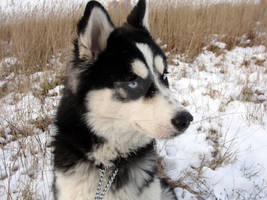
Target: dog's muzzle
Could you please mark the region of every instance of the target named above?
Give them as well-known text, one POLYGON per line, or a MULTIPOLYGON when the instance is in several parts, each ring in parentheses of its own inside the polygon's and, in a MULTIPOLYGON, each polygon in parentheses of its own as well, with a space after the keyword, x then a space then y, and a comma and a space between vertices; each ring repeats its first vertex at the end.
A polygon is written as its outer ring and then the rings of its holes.
POLYGON ((171 121, 172 125, 181 133, 185 131, 189 126, 192 121, 193 121, 193 117, 190 113, 186 111, 182 111, 182 112, 177 113, 173 119, 171 121))

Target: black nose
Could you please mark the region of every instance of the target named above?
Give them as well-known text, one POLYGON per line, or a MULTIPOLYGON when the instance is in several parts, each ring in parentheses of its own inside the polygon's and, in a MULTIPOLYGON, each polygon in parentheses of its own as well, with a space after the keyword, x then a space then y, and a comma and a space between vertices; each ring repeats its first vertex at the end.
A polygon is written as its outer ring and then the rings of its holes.
POLYGON ((191 121, 193 121, 193 116, 188 112, 186 111, 182 111, 184 112, 178 112, 180 113, 176 114, 175 119, 174 117, 171 121, 175 128, 179 131, 185 131, 188 127, 189 126, 191 121))

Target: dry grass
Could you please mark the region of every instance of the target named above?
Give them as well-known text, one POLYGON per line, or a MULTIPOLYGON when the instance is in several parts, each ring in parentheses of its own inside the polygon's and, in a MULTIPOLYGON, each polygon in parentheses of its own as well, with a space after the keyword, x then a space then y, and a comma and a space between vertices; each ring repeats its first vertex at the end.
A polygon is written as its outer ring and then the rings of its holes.
POLYGON ((79 7, 74 7, 69 11, 64 10, 60 12, 57 10, 41 10, 35 9, 29 13, 23 13, 15 15, 5 15, 0 12, 1 18, 0 35, 0 62, 7 57, 14 57, 19 61, 14 64, 10 65, 2 62, 0 81, 5 79, 14 72, 16 81, 9 81, 0 88, 0 97, 3 97, 7 95, 11 92, 22 93, 34 92, 35 95, 37 92, 40 99, 47 95, 47 91, 61 84, 65 73, 65 69, 58 65, 59 62, 53 62, 53 59, 58 59, 59 57, 61 63, 64 63, 66 58, 69 56, 73 38, 74 39, 76 32, 76 24, 83 10, 79 7), (28 76, 37 72, 42 72, 47 70, 52 70, 58 77, 58 79, 51 81, 51 77, 44 77, 41 87, 42 91, 32 90, 33 80, 28 76))
MULTIPOLYGON (((267 22, 267 2, 262 0, 260 4, 251 4, 246 2, 239 4, 227 4, 225 3, 207 6, 194 7, 182 2, 175 6, 171 1, 152 1, 150 18, 151 30, 155 38, 160 38, 162 42, 168 46, 167 50, 184 55, 189 58, 193 58, 198 55, 204 46, 208 44, 210 40, 214 39, 214 34, 219 35, 221 40, 227 44, 227 48, 230 49, 237 45, 246 45, 250 46, 260 44, 267 45, 266 37, 260 37, 260 33, 266 32, 267 22), (251 42, 246 42, 248 38, 251 42)), ((10 55, 16 56, 20 62, 20 72, 28 74, 48 68, 48 64, 51 56, 61 52, 64 60, 69 54, 71 46, 71 41, 75 38, 76 32, 76 24, 82 12, 81 7, 76 7, 68 11, 57 12, 59 10, 34 10, 30 13, 17 15, 8 16, 1 14, 1 20, 6 23, 0 25, 0 58, 10 55)), ((116 25, 123 23, 126 15, 129 13, 130 8, 118 8, 109 11, 116 25)))
POLYGON ((7 56, 7 52, 12 52, 8 54, 15 56, 20 62, 19 72, 26 74, 30 74, 38 71, 42 71, 50 67, 49 62, 52 56, 61 53, 63 57, 66 55, 72 44, 72 40, 76 32, 76 24, 80 16, 81 11, 79 7, 75 7, 70 11, 66 12, 66 11, 59 12, 54 10, 35 10, 30 13, 24 14, 20 14, 13 16, 3 16, 5 23, 0 26, 0 41, 8 42, 0 48, 0 58, 7 56), (41 12, 44 16, 39 16, 41 12))

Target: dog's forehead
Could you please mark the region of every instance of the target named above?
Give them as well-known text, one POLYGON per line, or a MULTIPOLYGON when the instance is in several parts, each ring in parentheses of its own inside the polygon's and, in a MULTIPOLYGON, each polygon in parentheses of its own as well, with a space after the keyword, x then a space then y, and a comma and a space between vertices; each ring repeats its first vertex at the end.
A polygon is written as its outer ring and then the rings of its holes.
POLYGON ((155 73, 156 72, 160 74, 162 74, 164 73, 165 65, 163 54, 162 56, 161 53, 154 53, 156 52, 151 49, 154 48, 150 46, 146 43, 136 43, 136 46, 142 54, 144 58, 147 65, 151 72, 155 73))
MULTIPOLYGON (((109 43, 111 46, 110 50, 110 54, 118 54, 121 59, 123 58, 126 64, 126 68, 129 72, 134 74, 144 79, 151 77, 150 75, 163 74, 166 67, 166 59, 164 54, 158 45, 154 41, 148 31, 141 31, 133 29, 122 27, 114 30, 110 38, 109 43), (121 56, 124 55, 124 57, 121 56)), ((116 61, 119 62, 120 58, 116 61)))
POLYGON ((165 64, 163 56, 160 54, 155 53, 149 45, 145 43, 135 43, 135 44, 137 48, 140 52, 142 56, 142 59, 138 58, 135 58, 131 64, 132 69, 131 71, 141 78, 145 79, 151 74, 155 77, 159 77, 156 74, 162 75, 164 72, 165 68, 165 64))

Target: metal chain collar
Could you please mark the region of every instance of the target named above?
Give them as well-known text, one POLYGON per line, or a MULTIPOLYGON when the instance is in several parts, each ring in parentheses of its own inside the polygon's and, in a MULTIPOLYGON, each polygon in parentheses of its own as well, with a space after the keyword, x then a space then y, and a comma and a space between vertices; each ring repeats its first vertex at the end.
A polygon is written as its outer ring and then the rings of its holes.
POLYGON ((96 195, 94 199, 97 200, 103 200, 104 196, 106 195, 110 188, 118 172, 118 169, 116 168, 114 169, 109 177, 105 186, 103 185, 104 183, 104 178, 107 174, 108 168, 103 168, 105 169, 101 169, 99 170, 100 174, 100 178, 99 181, 97 188, 96 195))

